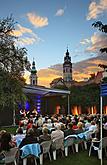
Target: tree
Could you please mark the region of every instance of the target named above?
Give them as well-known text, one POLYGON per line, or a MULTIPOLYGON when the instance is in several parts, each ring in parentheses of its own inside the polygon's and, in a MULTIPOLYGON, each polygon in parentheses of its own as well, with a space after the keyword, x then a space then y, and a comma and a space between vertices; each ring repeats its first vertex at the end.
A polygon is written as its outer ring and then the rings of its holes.
POLYGON ((7 17, 6 19, 1 19, 0 22, 0 68, 3 69, 11 74, 11 76, 18 78, 21 76, 22 71, 26 70, 25 69, 29 70, 30 68, 30 64, 28 60, 26 54, 27 56, 27 50, 24 48, 18 48, 15 44, 16 39, 18 39, 19 38, 15 37, 13 31, 15 30, 14 26, 15 24, 14 20, 11 15, 11 17, 7 17))
POLYGON ((99 91, 100 93, 99 86, 96 84, 88 84, 90 85, 80 86, 72 86, 70 89, 71 93, 70 97, 70 101, 72 106, 80 106, 84 109, 87 109, 87 107, 95 106, 95 104, 98 108, 99 104, 99 91))
POLYGON ((18 48, 15 43, 18 38, 14 36, 15 25, 16 23, 12 17, 13 16, 11 16, 4 19, 0 19, 0 105, 1 109, 6 106, 8 105, 11 106, 16 103, 17 103, 18 100, 23 100, 25 97, 23 93, 22 88, 24 86, 25 82, 23 77, 22 76, 22 72, 30 69, 30 64, 27 58, 27 50, 24 48, 18 48))
MULTIPOLYGON (((101 21, 96 21, 98 22, 95 22, 91 25, 94 26, 96 28, 97 28, 101 31, 105 33, 107 33, 107 24, 104 25, 101 21)), ((102 53, 105 52, 107 53, 107 47, 103 48, 100 49, 100 50, 102 53)))

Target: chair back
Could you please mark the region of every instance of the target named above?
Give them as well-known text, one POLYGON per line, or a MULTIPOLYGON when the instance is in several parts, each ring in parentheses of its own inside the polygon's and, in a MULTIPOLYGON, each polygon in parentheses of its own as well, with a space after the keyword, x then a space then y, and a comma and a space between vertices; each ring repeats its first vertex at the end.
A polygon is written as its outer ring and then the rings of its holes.
POLYGON ((56 150, 60 149, 64 150, 64 138, 57 138, 59 139, 55 139, 53 143, 54 144, 52 144, 55 149, 56 150))
POLYGON ((65 138, 64 139, 64 147, 72 146, 73 145, 75 140, 75 136, 72 136, 70 135, 65 138))
POLYGON ((20 149, 22 152, 22 153, 21 157, 22 159, 29 156, 30 155, 32 155, 36 157, 40 157, 39 156, 41 152, 40 144, 38 143, 34 143, 32 144, 28 144, 24 146, 20 149))
POLYGON ((9 163, 14 162, 14 161, 16 158, 16 156, 18 152, 18 148, 17 147, 13 147, 15 148, 11 148, 8 152, 7 150, 4 154, 5 156, 5 163, 9 163))
POLYGON ((41 145, 43 149, 43 153, 46 153, 50 151, 50 147, 52 143, 51 141, 45 141, 41 143, 41 145))

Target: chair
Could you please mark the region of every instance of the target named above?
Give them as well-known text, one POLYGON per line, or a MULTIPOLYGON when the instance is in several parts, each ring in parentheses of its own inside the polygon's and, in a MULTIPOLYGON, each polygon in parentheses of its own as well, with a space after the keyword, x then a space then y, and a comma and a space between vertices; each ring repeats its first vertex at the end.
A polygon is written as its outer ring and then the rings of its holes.
POLYGON ((84 144, 86 150, 86 145, 84 133, 80 133, 75 136, 76 137, 74 141, 75 147, 76 152, 78 152, 78 147, 80 143, 83 150, 83 146, 84 144))
POLYGON ((24 146, 20 149, 22 152, 21 158, 23 159, 23 165, 26 165, 27 163, 27 158, 30 158, 28 157, 32 158, 31 157, 34 158, 35 162, 35 165, 37 165, 36 158, 39 158, 39 156, 41 152, 40 144, 38 143, 34 143, 32 144, 28 144, 24 146))
POLYGON ((50 149, 52 142, 50 141, 45 141, 41 143, 41 145, 43 149, 43 153, 41 154, 40 155, 40 165, 43 165, 43 154, 44 154, 48 153, 50 161, 51 161, 50 149))
POLYGON ((52 145, 53 147, 53 159, 56 160, 56 151, 60 149, 61 149, 61 152, 63 156, 64 144, 64 138, 59 138, 54 140, 52 145))
POLYGON ((13 147, 15 148, 11 148, 9 151, 5 151, 3 152, 4 156, 4 160, 5 164, 14 162, 15 165, 17 165, 17 160, 16 162, 17 158, 18 154, 17 156, 18 152, 18 148, 17 147, 13 147))
POLYGON ((65 156, 68 156, 68 147, 71 146, 72 146, 73 153, 74 151, 74 147, 73 146, 75 138, 76 138, 75 135, 68 135, 68 136, 64 138, 64 144, 65 156))
POLYGON ((94 147, 92 148, 98 152, 98 158, 101 159, 102 155, 101 151, 101 147, 104 148, 105 152, 105 155, 107 155, 107 149, 106 151, 107 143, 107 137, 103 137, 105 138, 102 138, 102 144, 100 139, 100 141, 98 141, 92 140, 91 145, 89 151, 89 157, 91 154, 92 147, 94 147), (95 144, 95 143, 99 143, 99 145, 97 148, 95 144))
POLYGON ((86 131, 82 134, 84 134, 84 142, 83 140, 86 151, 87 149, 87 142, 91 140, 92 140, 92 136, 93 132, 91 131, 86 131))

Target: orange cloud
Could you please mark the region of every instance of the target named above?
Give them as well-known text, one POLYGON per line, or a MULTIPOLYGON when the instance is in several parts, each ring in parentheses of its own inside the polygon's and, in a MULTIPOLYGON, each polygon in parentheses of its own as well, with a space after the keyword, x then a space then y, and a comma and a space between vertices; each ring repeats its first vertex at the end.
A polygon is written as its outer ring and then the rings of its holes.
POLYGON ((19 24, 17 25, 17 29, 13 31, 13 34, 11 35, 14 35, 19 38, 18 39, 16 42, 16 45, 22 46, 34 44, 32 43, 39 43, 37 42, 42 41, 38 36, 37 34, 33 33, 33 31, 31 29, 24 27, 19 24))
POLYGON ((107 0, 100 0, 99 4, 98 2, 97 4, 95 1, 90 3, 89 8, 89 12, 87 16, 87 20, 94 19, 96 19, 98 16, 100 14, 107 10, 107 0))
POLYGON ((31 29, 23 27, 19 24, 17 26, 17 30, 15 30, 14 29, 13 34, 18 37, 23 35, 25 33, 33 33, 31 29))
POLYGON ((37 15, 34 13, 28 13, 27 16, 30 22, 36 27, 43 27, 48 25, 48 18, 46 17, 41 17, 37 15))
MULTIPOLYGON (((107 65, 107 58, 106 56, 102 56, 102 59, 101 59, 98 57, 83 61, 79 62, 75 64, 74 63, 73 70, 73 79, 77 81, 83 81, 84 79, 88 79, 90 76, 90 74, 94 73, 96 74, 97 72, 102 70, 99 66, 98 68, 98 64, 103 64, 107 65)), ((53 66, 53 69, 49 68, 44 69, 40 69, 37 74, 38 74, 38 85, 40 85, 50 87, 50 83, 55 79, 59 77, 62 77, 62 66, 61 64, 57 65, 59 64, 53 66)), ((29 77, 27 73, 26 77, 28 84, 29 82, 29 77)))
POLYGON ((34 43, 36 41, 35 38, 31 38, 25 37, 18 40, 18 45, 25 46, 26 45, 30 45, 34 43))
POLYGON ((107 35, 105 34, 99 33, 95 33, 91 38, 91 43, 90 47, 87 48, 86 51, 91 52, 96 52, 98 50, 107 46, 107 35))

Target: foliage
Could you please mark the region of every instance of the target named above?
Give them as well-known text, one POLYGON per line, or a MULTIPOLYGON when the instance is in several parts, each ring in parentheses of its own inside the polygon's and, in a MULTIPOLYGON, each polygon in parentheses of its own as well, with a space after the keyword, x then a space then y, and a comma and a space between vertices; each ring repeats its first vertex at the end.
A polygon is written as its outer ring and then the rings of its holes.
MULTIPOLYGON (((76 106, 80 106, 84 108, 82 109, 87 109, 87 107, 95 106, 95 104, 98 108, 99 106, 99 104, 100 100, 99 102, 100 96, 99 98, 100 94, 100 88, 98 84, 96 84, 92 83, 94 84, 90 84, 83 86, 72 86, 69 88, 70 92, 70 103, 71 107, 76 106)), ((61 97, 64 99, 60 99, 60 102, 59 100, 60 105, 64 106, 64 108, 67 108, 67 97, 66 95, 61 97)), ((61 89, 65 89, 65 88, 61 86, 60 90, 61 89)))
MULTIPOLYGON (((97 21, 93 23, 92 26, 94 26, 94 27, 99 29, 101 31, 105 33, 107 33, 107 24, 104 25, 101 21, 97 21)), ((100 49, 100 50, 102 53, 105 52, 107 53, 107 47, 103 48, 100 49)))
POLYGON ((13 35, 14 27, 14 20, 11 15, 11 17, 7 17, 6 19, 1 19, 0 22, 0 68, 6 70, 4 71, 8 71, 11 75, 12 76, 18 78, 21 76, 22 71, 30 69, 30 64, 27 58, 27 52, 25 48, 20 48, 16 47, 15 42, 17 38, 13 35))
POLYGON ((98 106, 99 104, 99 94, 100 90, 98 85, 96 84, 88 84, 90 85, 80 86, 72 86, 70 89, 71 93, 70 98, 71 105, 73 106, 77 105, 78 106, 80 105, 85 108, 86 107, 96 105, 98 106))
POLYGON ((7 105, 17 104, 17 100, 23 100, 24 102, 25 97, 23 93, 22 88, 25 83, 25 81, 23 77, 22 78, 22 74, 25 70, 29 70, 30 68, 30 64, 27 58, 27 50, 24 48, 18 48, 15 43, 18 38, 14 36, 15 24, 14 20, 11 15, 10 17, 4 18, 5 19, 0 19, 0 107, 2 107, 2 108, 7 105))

